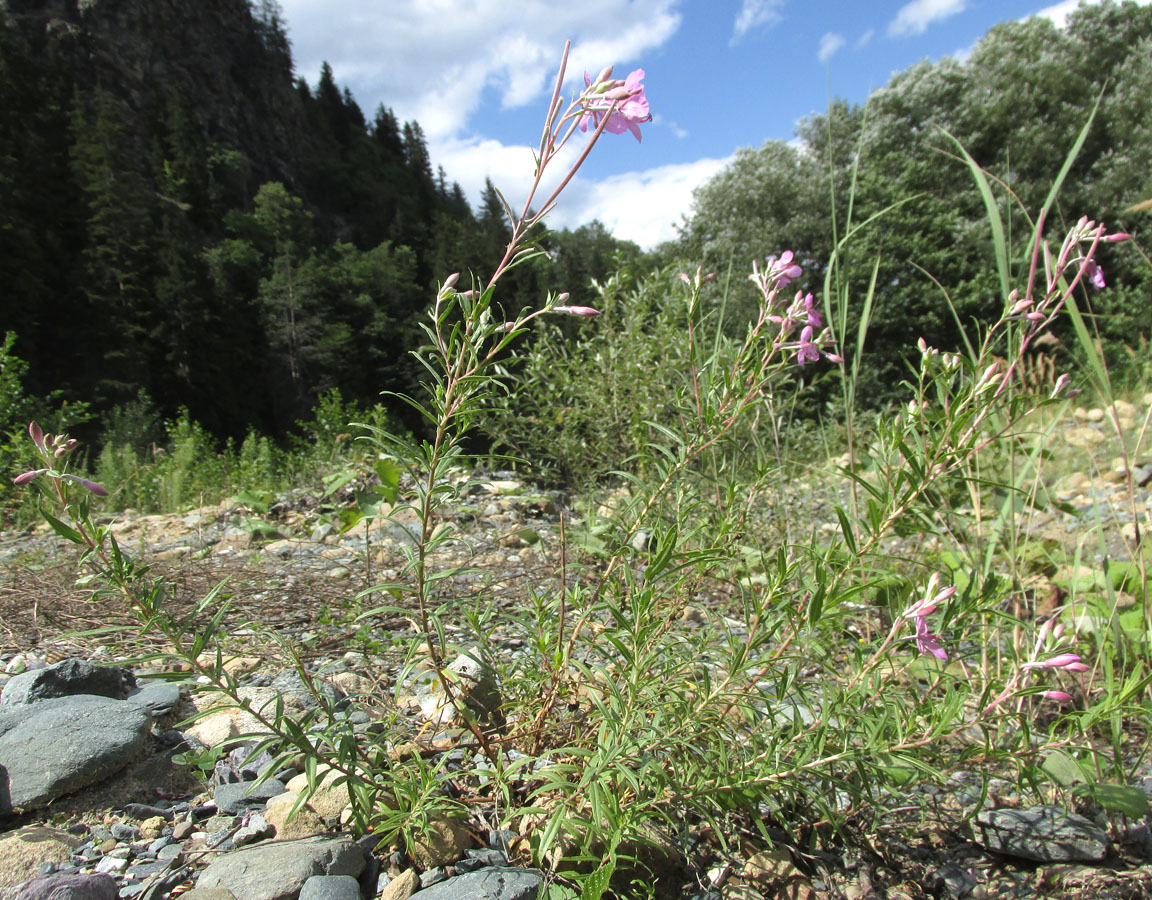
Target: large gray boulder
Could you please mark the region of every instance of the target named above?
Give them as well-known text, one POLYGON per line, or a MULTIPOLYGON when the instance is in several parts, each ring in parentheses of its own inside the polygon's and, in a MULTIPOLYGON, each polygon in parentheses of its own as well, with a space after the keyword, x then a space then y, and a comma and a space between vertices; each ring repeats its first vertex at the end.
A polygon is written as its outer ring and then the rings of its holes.
POLYGON ((97 666, 83 659, 69 658, 48 667, 25 672, 12 678, 5 686, 0 697, 0 707, 6 708, 64 696, 93 695, 123 700, 136 685, 134 675, 128 670, 113 666, 97 666))
POLYGON ((358 876, 365 865, 364 853, 351 837, 331 838, 316 836, 298 840, 265 842, 225 854, 210 864, 200 875, 195 888, 222 888, 245 900, 297 900, 305 882, 314 875, 339 875, 358 876))
POLYGON ((97 696, 79 695, 50 699, 0 710, 0 813, 9 813, 15 808, 32 809, 42 807, 58 798, 106 779, 128 766, 143 748, 148 737, 152 717, 141 707, 121 701, 97 696))

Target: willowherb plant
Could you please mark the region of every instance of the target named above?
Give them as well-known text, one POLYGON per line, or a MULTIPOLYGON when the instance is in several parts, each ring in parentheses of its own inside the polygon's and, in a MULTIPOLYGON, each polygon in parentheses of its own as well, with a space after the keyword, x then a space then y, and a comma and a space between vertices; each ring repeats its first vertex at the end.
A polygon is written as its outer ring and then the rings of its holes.
MULTIPOLYGON (((738 829, 842 823, 870 808, 876 816, 916 778, 936 778, 972 760, 1026 760, 1067 741, 1055 723, 1047 745, 1032 738, 1037 698, 1070 731, 1079 704, 1101 718, 1119 708, 1068 678, 1086 671, 1073 633, 1045 622, 1022 655, 985 621, 1005 589, 960 590, 933 566, 914 565, 917 599, 877 608, 871 577, 887 565, 887 542, 899 530, 946 531, 937 499, 949 481, 979 489, 978 457, 1039 406, 1055 402, 1064 380, 1046 397, 1014 397, 1008 386, 1024 352, 1080 283, 1102 279, 1093 255, 1101 241, 1124 239, 1082 219, 1052 254, 1038 224, 1028 280, 972 353, 944 353, 923 344, 907 407, 880 424, 867 472, 848 471, 866 502, 836 509, 837 535, 771 546, 756 531, 765 475, 748 483, 742 427, 766 413, 796 370, 841 358, 812 294, 784 292, 802 273, 791 252, 751 266, 762 299, 755 317, 732 345, 704 339, 714 324, 699 298, 711 275, 686 273, 685 357, 668 388, 668 416, 652 428, 654 436, 612 507, 582 525, 591 554, 576 554, 561 527, 562 561, 556 585, 510 613, 490 608, 470 617, 454 599, 453 569, 437 568, 437 553, 457 537, 438 515, 469 480, 464 438, 513 376, 499 365, 533 321, 551 312, 593 319, 597 309, 569 305, 564 293, 506 319, 493 302, 502 273, 536 251, 528 238, 604 132, 639 134, 649 115, 639 69, 620 82, 606 68, 566 105, 561 101, 566 49, 536 156, 536 177, 519 217, 508 211, 513 237, 491 276, 462 289, 459 274, 444 279, 425 325, 426 399, 403 398, 424 417, 428 438, 419 442, 370 424, 370 440, 407 472, 397 483, 397 524, 415 520, 401 576, 366 593, 392 595, 396 609, 415 623, 397 693, 418 668, 438 684, 478 750, 448 782, 444 763, 389 752, 410 735, 401 715, 391 716, 383 735, 356 735, 326 706, 299 722, 276 711, 253 710, 278 766, 295 753, 305 753, 312 791, 325 780, 346 787, 356 826, 413 836, 436 817, 476 813, 517 829, 534 860, 584 883, 586 896, 597 897, 617 868, 655 868, 652 846, 671 859, 688 832, 709 823, 721 849, 738 829), (469 708, 452 652, 491 658, 486 640, 497 617, 522 633, 525 655, 502 670, 502 715, 485 718, 469 708), (530 210, 546 169, 577 129, 591 132, 585 149, 536 213, 530 210), (477 650, 449 642, 463 630, 477 650)), ((43 512, 56 532, 82 546, 93 578, 116 592, 222 695, 243 706, 235 681, 202 653, 214 645, 227 609, 214 592, 196 607, 210 622, 200 630, 165 610, 165 583, 131 561, 92 517, 88 497, 104 489, 57 466, 75 445, 33 429, 32 440, 43 465, 15 478, 20 485, 38 480, 59 513, 43 512)))

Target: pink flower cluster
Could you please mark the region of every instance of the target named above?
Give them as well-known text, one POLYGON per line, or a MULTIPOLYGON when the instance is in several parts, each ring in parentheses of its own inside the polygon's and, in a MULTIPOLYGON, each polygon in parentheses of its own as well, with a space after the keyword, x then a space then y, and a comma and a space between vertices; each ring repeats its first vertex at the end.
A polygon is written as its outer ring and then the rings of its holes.
POLYGON ((649 122, 652 118, 642 82, 645 74, 643 69, 634 70, 623 81, 611 78, 612 70, 610 65, 602 71, 594 82, 585 71, 586 88, 581 99, 585 112, 580 121, 581 131, 587 131, 588 127, 598 128, 603 118, 608 117, 603 129, 615 135, 629 130, 638 141, 643 140, 639 125, 649 122))
POLYGON ((769 257, 764 270, 760 270, 757 260, 753 262, 753 271, 749 278, 761 292, 763 299, 762 311, 765 318, 779 326, 776 341, 777 348, 795 352, 795 359, 800 366, 820 360, 821 355, 830 362, 840 363, 843 359, 832 351, 833 341, 830 329, 823 327, 823 320, 811 293, 798 292, 792 302, 785 308, 779 292, 802 274, 802 268, 794 260, 794 252, 788 249, 778 257, 769 257), (790 340, 792 334, 803 323, 798 340, 790 340))

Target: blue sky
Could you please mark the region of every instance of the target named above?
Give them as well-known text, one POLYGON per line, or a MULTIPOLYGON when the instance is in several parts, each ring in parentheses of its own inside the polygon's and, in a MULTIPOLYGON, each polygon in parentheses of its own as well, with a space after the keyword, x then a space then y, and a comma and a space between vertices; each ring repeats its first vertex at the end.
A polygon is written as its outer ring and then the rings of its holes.
MULTIPOLYGON (((825 110, 830 95, 861 103, 895 73, 922 59, 961 57, 995 23, 1043 14, 1060 24, 1077 0, 1053 4, 1050 0, 877 0, 854 2, 823 0, 373 0, 280 0, 298 73, 314 84, 323 60, 331 63, 338 83, 349 88, 369 119, 380 102, 393 108, 400 120, 417 119, 425 129, 434 165, 443 165, 450 181, 458 181, 475 205, 487 175, 514 205, 523 200, 532 176, 532 157, 565 39, 574 42, 568 75, 569 94, 583 74, 613 63, 617 78, 642 67, 654 122, 646 126, 641 144, 629 135, 605 135, 548 220, 553 227, 574 227, 597 217, 617 235, 648 247, 675 236, 674 226, 691 207, 691 190, 721 169, 739 147, 758 146, 768 139, 790 139, 800 118, 825 110)), ((555 165, 557 179, 579 150, 573 143, 555 165)))

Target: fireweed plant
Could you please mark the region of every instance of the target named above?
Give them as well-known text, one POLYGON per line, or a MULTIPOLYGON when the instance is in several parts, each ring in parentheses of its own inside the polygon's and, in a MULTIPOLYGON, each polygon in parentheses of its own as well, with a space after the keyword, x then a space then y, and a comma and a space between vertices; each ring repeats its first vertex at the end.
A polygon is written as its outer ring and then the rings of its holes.
POLYGON ((551 895, 598 897, 611 882, 616 893, 651 894, 653 880, 683 866, 686 849, 721 860, 748 836, 786 833, 798 843, 915 800, 915 782, 1013 766, 1035 782, 1045 753, 1085 740, 1093 722, 1120 717, 1143 686, 1142 675, 1115 692, 1094 686, 1075 631, 1046 621, 1027 645, 1003 639, 1003 631, 1027 626, 1001 612, 1014 588, 1002 580, 960 590, 931 564, 909 562, 917 588, 911 597, 873 591, 871 576, 891 566, 888 543, 896 534, 941 532, 940 491, 973 480, 973 462, 1043 406, 1059 405, 1066 376, 1041 396, 1023 397, 1009 387, 1024 352, 1080 285, 1102 277, 1094 256, 1101 242, 1125 239, 1085 219, 1074 225, 1053 253, 1038 221, 1025 283, 1005 293, 1004 313, 967 352, 943 352, 922 343, 906 407, 881 422, 867 455, 867 468, 848 471, 864 498, 857 514, 837 505, 838 532, 780 545, 757 545, 756 506, 769 473, 745 483, 746 428, 799 373, 841 361, 813 295, 787 289, 803 273, 792 252, 751 265, 760 308, 741 340, 722 342, 701 293, 711 274, 682 274, 684 348, 643 462, 599 512, 561 527, 561 563, 554 586, 513 609, 462 596, 457 577, 477 573, 443 565, 440 554, 462 541, 440 513, 468 493, 475 464, 463 442, 480 417, 512 390, 532 391, 505 362, 532 322, 550 313, 595 319, 597 309, 570 305, 563 293, 508 319, 493 302, 503 272, 537 252, 529 237, 605 131, 636 136, 650 116, 639 69, 620 82, 606 68, 566 105, 561 101, 566 49, 536 155, 535 181, 519 217, 508 211, 513 237, 492 275, 463 289, 457 274, 444 279, 425 326, 426 397, 404 399, 426 419, 428 437, 420 442, 368 425, 375 448, 405 474, 392 486, 390 515, 412 534, 401 576, 364 594, 389 601, 362 618, 398 611, 412 622, 395 688, 397 699, 419 681, 438 688, 458 714, 456 745, 471 749, 462 760, 410 751, 433 734, 416 733, 398 703, 379 710, 382 727, 359 734, 314 682, 288 639, 271 635, 316 696, 315 710, 287 714, 281 705, 255 709, 224 665, 229 606, 223 584, 186 611, 173 608, 168 581, 127 555, 91 509, 104 487, 65 471, 74 442, 29 428, 38 463, 14 481, 41 489, 43 516, 56 533, 78 545, 95 600, 117 596, 166 647, 158 656, 182 660, 221 706, 247 709, 259 726, 247 739, 276 756, 264 778, 302 755, 310 786, 297 803, 334 786, 346 792, 353 827, 416 842, 437 819, 463 818, 517 831, 522 856, 554 873, 551 895), (495 669, 502 708, 486 715, 468 704, 469 677, 451 663, 463 653, 495 669), (579 128, 589 136, 574 164, 535 212, 530 208, 546 170, 579 128), (517 632, 522 652, 509 660, 489 638, 517 632), (747 569, 750 544, 759 564, 747 569))

